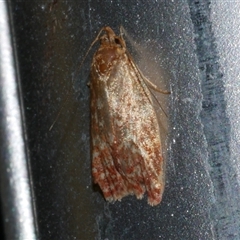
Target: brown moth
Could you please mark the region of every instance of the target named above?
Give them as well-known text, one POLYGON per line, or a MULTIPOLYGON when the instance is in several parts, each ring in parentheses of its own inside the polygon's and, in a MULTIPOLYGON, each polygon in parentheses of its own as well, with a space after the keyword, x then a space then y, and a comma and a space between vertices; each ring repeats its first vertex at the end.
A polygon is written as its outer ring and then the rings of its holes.
POLYGON ((99 185, 106 200, 112 202, 119 200, 128 195, 135 194, 138 199, 142 199, 145 192, 147 193, 149 205, 155 206, 161 202, 165 183, 165 170, 160 137, 160 132, 157 117, 153 105, 152 97, 148 87, 153 88, 165 94, 169 94, 169 92, 160 90, 147 79, 143 75, 140 71, 127 50, 125 42, 122 36, 116 36, 111 27, 103 27, 92 46, 96 41, 100 41, 100 47, 94 55, 91 67, 91 80, 90 84, 91 96, 91 126, 92 148, 92 172, 94 183, 99 185))

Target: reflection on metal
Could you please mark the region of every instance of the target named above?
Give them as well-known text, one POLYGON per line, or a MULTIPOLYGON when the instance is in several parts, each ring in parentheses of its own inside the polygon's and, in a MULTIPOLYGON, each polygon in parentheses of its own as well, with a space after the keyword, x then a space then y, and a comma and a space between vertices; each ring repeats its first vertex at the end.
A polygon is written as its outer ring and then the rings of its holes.
POLYGON ((31 195, 27 162, 24 143, 24 138, 18 93, 18 87, 14 63, 14 56, 9 23, 10 23, 9 16, 7 13, 7 1, 0 1, 0 85, 0 107, 1 111, 0 115, 1 143, 1 160, 0 164, 1 188, 1 198, 4 226, 4 230, 6 239, 27 239, 31 240, 36 239, 31 195))

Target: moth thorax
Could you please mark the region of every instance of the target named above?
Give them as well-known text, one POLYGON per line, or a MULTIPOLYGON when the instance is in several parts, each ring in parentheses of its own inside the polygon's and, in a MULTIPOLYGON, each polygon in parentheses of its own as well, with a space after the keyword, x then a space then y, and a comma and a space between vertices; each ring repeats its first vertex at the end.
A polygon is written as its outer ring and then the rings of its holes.
POLYGON ((103 46, 101 47, 100 47, 96 54, 94 59, 95 61, 95 65, 97 69, 100 74, 104 75, 109 72, 116 63, 122 56, 125 52, 125 49, 114 46, 103 46))

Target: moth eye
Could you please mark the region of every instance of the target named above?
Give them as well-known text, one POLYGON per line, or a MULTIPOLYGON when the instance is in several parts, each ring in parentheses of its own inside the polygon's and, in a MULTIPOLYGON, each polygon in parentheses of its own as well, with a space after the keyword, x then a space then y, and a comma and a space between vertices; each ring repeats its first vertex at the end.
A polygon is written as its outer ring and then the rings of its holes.
POLYGON ((122 48, 122 42, 118 39, 120 38, 115 38, 115 44, 120 45, 122 48))
POLYGON ((120 44, 120 42, 118 38, 115 38, 115 42, 116 44, 120 44))

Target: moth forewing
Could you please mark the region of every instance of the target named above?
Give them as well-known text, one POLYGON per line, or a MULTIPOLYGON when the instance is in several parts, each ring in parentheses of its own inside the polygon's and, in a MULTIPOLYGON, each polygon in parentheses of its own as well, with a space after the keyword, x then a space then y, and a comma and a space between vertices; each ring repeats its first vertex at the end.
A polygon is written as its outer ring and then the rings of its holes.
POLYGON ((137 198, 141 199, 146 191, 148 198, 148 203, 153 206, 159 204, 161 201, 164 188, 165 172, 165 166, 162 151, 162 147, 158 119, 154 108, 151 94, 146 79, 142 74, 127 51, 125 42, 122 36, 117 36, 109 26, 102 29, 106 34, 99 35, 100 47, 94 55, 91 67, 91 124, 92 146, 92 169, 93 179, 95 183, 99 184, 106 200, 111 201, 121 200, 125 195, 134 194, 137 198))
MULTIPOLYGON (((158 86, 154 84, 147 78, 144 75, 139 68, 134 62, 132 57, 131 57, 130 53, 128 53, 135 70, 138 74, 138 77, 142 79, 142 80, 145 84, 151 94, 151 100, 156 113, 157 118, 159 126, 160 132, 161 145, 162 153, 164 160, 164 171, 165 173, 165 169, 167 154, 167 144, 168 124, 168 95, 172 93, 171 92, 167 90, 163 90, 158 87, 158 86)), ((151 65, 151 69, 153 70, 154 69, 153 65, 155 64, 150 63, 151 65)), ((167 84, 163 83, 164 87, 167 84)))
POLYGON ((145 82, 148 86, 150 91, 153 98, 155 109, 158 114, 161 125, 163 125, 165 130, 167 129, 168 116, 168 97, 166 96, 170 94, 169 88, 169 77, 167 73, 162 66, 164 62, 163 61, 164 48, 160 45, 158 41, 151 40, 149 39, 140 44, 133 40, 133 39, 123 27, 123 26, 120 27, 121 35, 122 36, 124 35, 127 41, 131 46, 135 53, 137 61, 132 61, 137 63, 135 65, 143 78, 145 82))
MULTIPOLYGON (((161 141, 162 141, 162 148, 164 159, 166 159, 167 153, 167 146, 168 120, 168 111, 169 93, 170 95, 169 86, 169 77, 163 66, 164 64, 163 60, 164 50, 158 41, 150 40, 145 41, 140 44, 135 41, 122 26, 120 28, 121 36, 125 36, 128 45, 130 44, 135 53, 136 57, 136 62, 135 67, 143 79, 151 93, 153 103, 159 124, 161 141)), ((130 53, 129 54, 131 59, 135 63, 130 53)))

